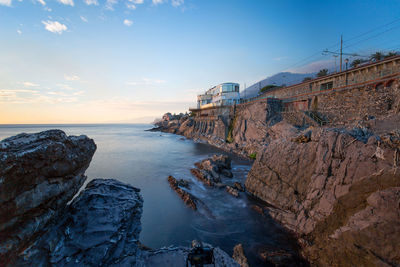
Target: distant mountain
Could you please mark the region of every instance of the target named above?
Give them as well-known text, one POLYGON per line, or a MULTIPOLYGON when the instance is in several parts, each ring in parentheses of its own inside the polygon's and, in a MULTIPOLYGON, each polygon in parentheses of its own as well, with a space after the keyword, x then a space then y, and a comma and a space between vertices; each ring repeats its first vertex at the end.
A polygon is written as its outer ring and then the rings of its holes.
POLYGON ((285 72, 281 72, 276 74, 258 82, 248 87, 240 93, 241 98, 249 98, 254 97, 258 95, 260 89, 267 85, 276 85, 278 86, 285 85, 287 86, 302 82, 305 77, 315 77, 315 73, 297 73, 285 72))

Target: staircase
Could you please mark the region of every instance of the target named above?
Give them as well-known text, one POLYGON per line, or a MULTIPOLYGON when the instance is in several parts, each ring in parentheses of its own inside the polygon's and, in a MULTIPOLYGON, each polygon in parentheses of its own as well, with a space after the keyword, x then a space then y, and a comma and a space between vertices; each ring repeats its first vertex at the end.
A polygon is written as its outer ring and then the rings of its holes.
POLYGON ((312 119, 316 122, 317 122, 319 126, 323 126, 328 124, 329 122, 329 121, 323 118, 315 111, 304 111, 304 114, 308 116, 308 117, 312 119))

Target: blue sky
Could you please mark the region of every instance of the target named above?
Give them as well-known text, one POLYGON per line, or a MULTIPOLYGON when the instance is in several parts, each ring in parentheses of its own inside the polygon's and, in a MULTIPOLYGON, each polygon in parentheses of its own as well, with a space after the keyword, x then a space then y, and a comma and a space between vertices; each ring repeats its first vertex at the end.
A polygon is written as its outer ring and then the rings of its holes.
POLYGON ((186 111, 189 106, 194 106, 196 94, 222 82, 230 81, 250 85, 266 77, 281 71, 304 72, 315 71, 325 66, 334 66, 334 57, 320 54, 323 49, 338 50, 339 35, 343 33, 345 52, 366 55, 378 50, 386 51, 400 49, 400 1, 303 1, 205 0, 28 0, 0 0, 0 123, 74 123, 97 122, 147 122, 167 111, 175 112, 186 111))

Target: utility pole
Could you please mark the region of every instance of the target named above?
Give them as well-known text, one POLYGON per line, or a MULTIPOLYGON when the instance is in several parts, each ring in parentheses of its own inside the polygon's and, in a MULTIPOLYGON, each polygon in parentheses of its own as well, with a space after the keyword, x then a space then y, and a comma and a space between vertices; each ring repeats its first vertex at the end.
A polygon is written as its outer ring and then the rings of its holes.
POLYGON ((343 41, 342 35, 341 35, 340 50, 340 73, 342 70, 342 55, 343 41))

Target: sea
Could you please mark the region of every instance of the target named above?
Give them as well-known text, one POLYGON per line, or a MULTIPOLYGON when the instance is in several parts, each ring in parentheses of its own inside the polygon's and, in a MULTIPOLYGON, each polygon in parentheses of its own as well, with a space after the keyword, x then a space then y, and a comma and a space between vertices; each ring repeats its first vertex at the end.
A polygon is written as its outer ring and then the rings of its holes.
MULTIPOLYGON (((231 255, 236 244, 241 243, 249 260, 251 266, 264 266, 258 255, 263 249, 276 250, 296 250, 296 243, 293 237, 268 216, 262 216, 250 207, 261 203, 257 200, 243 193, 237 198, 230 195, 224 189, 212 188, 204 185, 191 175, 190 169, 194 167, 194 163, 216 154, 227 154, 226 152, 204 143, 198 143, 178 135, 158 132, 145 131, 153 126, 149 124, 87 124, 63 125, 0 125, 0 140, 21 133, 34 133, 51 129, 60 129, 69 135, 86 135, 95 141, 97 149, 86 173, 88 177, 86 183, 95 178, 113 178, 129 184, 140 189, 144 200, 143 213, 141 220, 142 228, 140 240, 144 245, 154 249, 176 245, 189 246, 194 239, 219 247, 231 255), (175 192, 171 189, 167 180, 169 175, 190 181, 191 185, 190 192, 204 203, 205 208, 194 211, 185 205, 175 192)), ((232 158, 232 170, 235 177, 222 179, 225 184, 232 184, 236 181, 244 183, 251 166, 251 161, 229 154, 232 158)))

